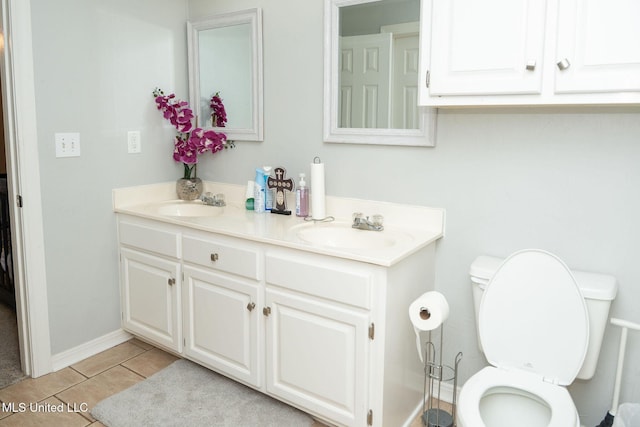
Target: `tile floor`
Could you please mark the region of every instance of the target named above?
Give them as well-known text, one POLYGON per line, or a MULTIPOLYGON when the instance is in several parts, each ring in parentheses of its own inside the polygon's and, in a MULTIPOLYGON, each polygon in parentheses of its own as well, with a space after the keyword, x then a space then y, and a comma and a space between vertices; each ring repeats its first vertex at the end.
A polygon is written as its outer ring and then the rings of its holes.
MULTIPOLYGON (((177 357, 136 339, 124 343, 56 372, 35 379, 29 378, 0 390, 0 427, 85 427, 105 427, 91 416, 90 411, 98 402, 131 386, 171 364, 177 357)), ((410 427, 421 427, 422 423, 418 416, 410 427)), ((317 421, 313 427, 327 427, 317 421)))
POLYGON ((42 426, 79 427, 83 426, 102 427, 103 425, 91 417, 90 410, 96 403, 133 385, 172 363, 178 358, 138 340, 133 339, 59 371, 35 379, 29 378, 0 390, 0 426, 38 427, 42 426))

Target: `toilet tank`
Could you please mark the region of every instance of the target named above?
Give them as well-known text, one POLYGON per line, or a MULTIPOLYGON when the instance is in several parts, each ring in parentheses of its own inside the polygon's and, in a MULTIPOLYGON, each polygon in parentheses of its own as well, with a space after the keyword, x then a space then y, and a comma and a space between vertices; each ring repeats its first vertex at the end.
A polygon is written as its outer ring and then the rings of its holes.
MULTIPOLYGON (((610 306, 617 293, 617 281, 613 276, 595 273, 571 270, 585 300, 589 319, 589 341, 587 351, 583 365, 576 378, 586 380, 591 379, 594 375, 608 318, 610 306)), ((487 256, 480 256, 475 259, 470 268, 476 325, 476 332, 478 333, 478 318, 481 299, 487 285, 504 259, 487 256)), ((481 342, 478 334, 478 341, 481 352, 483 351, 481 342)))

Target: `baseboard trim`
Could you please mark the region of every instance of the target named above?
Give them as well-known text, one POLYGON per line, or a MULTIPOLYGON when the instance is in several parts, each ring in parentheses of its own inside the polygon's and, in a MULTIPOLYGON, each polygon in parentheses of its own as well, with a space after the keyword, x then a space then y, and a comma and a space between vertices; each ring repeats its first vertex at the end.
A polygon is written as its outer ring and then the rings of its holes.
POLYGON ((67 367, 78 362, 108 349, 131 339, 133 336, 124 330, 119 329, 73 348, 54 355, 52 355, 52 368, 54 372, 67 367))
MULTIPOLYGON (((434 390, 434 395, 433 397, 437 398, 442 401, 452 404, 454 396, 454 388, 452 384, 448 383, 442 383, 440 387, 440 396, 437 395, 438 391, 436 385, 436 390, 434 390)), ((459 397, 460 389, 458 386, 457 395, 459 397)))

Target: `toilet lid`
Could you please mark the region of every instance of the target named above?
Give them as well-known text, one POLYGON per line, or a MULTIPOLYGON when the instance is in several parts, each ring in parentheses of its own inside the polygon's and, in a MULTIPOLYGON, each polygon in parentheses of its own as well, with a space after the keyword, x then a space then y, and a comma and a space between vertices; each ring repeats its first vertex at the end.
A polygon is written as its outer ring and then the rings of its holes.
POLYGON ((565 386, 573 382, 583 363, 588 343, 589 331, 585 301, 571 272, 561 260, 548 252, 537 250, 526 250, 515 253, 505 260, 489 283, 481 301, 479 316, 479 333, 487 360, 496 367, 521 370, 537 374, 546 381, 565 386))

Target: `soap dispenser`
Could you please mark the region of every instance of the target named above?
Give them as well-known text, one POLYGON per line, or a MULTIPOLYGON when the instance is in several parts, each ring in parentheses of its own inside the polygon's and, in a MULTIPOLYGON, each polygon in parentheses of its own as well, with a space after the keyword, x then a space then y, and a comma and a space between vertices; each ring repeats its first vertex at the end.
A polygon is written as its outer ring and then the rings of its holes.
POLYGON ((309 194, 308 189, 306 185, 304 173, 299 173, 300 179, 298 186, 296 190, 296 216, 303 217, 308 216, 309 212, 309 194))

